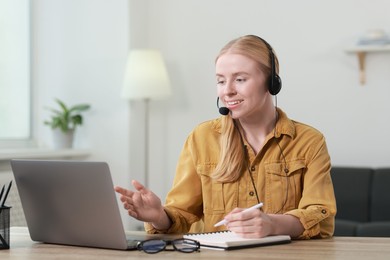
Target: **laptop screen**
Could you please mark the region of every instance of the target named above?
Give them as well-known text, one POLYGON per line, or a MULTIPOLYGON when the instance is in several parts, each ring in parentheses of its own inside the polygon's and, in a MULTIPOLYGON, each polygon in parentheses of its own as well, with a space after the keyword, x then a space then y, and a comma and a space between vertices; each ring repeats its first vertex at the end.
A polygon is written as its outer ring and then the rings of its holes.
POLYGON ((108 164, 104 162, 72 161, 44 160, 12 160, 11 164, 30 234, 32 240, 49 243, 119 249, 127 249, 127 242, 108 164))

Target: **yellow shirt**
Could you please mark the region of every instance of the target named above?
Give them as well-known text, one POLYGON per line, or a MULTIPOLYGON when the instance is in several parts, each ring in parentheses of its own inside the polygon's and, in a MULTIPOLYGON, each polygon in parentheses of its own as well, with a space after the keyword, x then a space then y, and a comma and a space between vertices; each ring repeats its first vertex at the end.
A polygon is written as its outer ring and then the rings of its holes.
MULTIPOLYGON (((258 154, 254 154, 253 149, 248 149, 251 170, 258 193, 260 201, 264 203, 262 210, 266 213, 289 214, 298 217, 305 230, 299 239, 307 239, 313 237, 329 237, 333 235, 334 229, 334 217, 336 213, 336 204, 330 172, 331 165, 324 136, 317 130, 307 125, 289 119, 284 112, 278 109, 279 117, 275 130, 268 135, 264 146, 258 154)), ((196 230, 200 232, 211 232, 225 229, 225 225, 215 228, 214 224, 221 220, 228 213, 237 207, 246 208, 257 204, 257 200, 248 170, 237 182, 227 183, 217 182, 210 177, 219 159, 219 141, 221 133, 221 124, 219 118, 199 124, 190 134, 185 143, 179 159, 172 189, 167 195, 165 209, 173 223, 169 230, 156 230, 150 224, 145 223, 146 231, 150 233, 187 233, 194 222, 203 220, 204 230, 196 230)))

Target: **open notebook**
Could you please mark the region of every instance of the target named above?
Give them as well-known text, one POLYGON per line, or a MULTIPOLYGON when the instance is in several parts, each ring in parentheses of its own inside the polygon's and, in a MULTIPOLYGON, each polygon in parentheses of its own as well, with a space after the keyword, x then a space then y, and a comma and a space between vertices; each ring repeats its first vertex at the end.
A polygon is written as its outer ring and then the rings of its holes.
POLYGON ((188 234, 184 235, 184 239, 185 238, 193 239, 199 241, 202 247, 213 249, 222 249, 227 250, 243 248, 252 247, 271 245, 288 243, 292 241, 289 235, 281 235, 269 236, 261 238, 243 238, 230 231, 220 231, 222 232, 198 233, 188 234))

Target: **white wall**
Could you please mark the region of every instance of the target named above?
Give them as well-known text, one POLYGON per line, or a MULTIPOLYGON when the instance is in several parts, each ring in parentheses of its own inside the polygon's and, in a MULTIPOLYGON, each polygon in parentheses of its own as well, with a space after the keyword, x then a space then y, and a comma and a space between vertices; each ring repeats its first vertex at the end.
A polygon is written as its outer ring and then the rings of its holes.
MULTIPOLYGON (((42 123, 49 115, 48 111, 43 108, 49 106, 55 106, 54 99, 58 97, 70 105, 87 102, 91 104, 92 109, 85 113, 85 122, 83 126, 77 129, 75 144, 76 148, 86 148, 91 149, 92 154, 89 160, 108 161, 112 172, 114 184, 124 184, 129 183, 128 159, 129 155, 128 120, 129 122, 128 103, 120 98, 120 94, 123 74, 129 42, 128 1, 84 0, 32 0, 33 32, 33 80, 35 100, 34 118, 35 122, 35 133, 43 147, 51 147, 51 133, 48 127, 42 123)), ((129 218, 124 218, 127 224, 129 218)))
POLYGON ((390 124, 387 113, 390 109, 390 103, 386 101, 390 95, 390 52, 367 55, 367 83, 364 87, 359 84, 357 57, 344 52, 345 48, 351 44, 369 28, 383 28, 390 34, 390 16, 386 15, 390 7, 390 2, 383 0, 334 0, 322 1, 300 0, 247 0, 243 1, 229 0, 118 0, 114 1, 96 0, 34 0, 34 83, 37 102, 35 117, 39 125, 36 132, 43 146, 50 144, 49 130, 40 124, 46 115, 41 106, 52 104, 52 98, 58 96, 70 102, 90 102, 94 108, 87 114, 85 124, 77 134, 76 147, 89 147, 93 152, 91 159, 108 161, 116 184, 128 185, 130 178, 142 179, 143 130, 142 105, 136 102, 129 104, 119 98, 128 47, 151 47, 160 49, 165 57, 172 83, 173 94, 169 99, 152 102, 150 108, 151 145, 150 149, 152 182, 151 188, 163 198, 169 189, 175 170, 177 158, 187 135, 196 124, 218 116, 215 101, 214 59, 219 50, 228 40, 246 34, 256 34, 268 40, 275 49, 280 59, 283 88, 278 97, 278 105, 294 119, 313 125, 325 134, 333 163, 339 165, 378 166, 389 166, 390 144, 390 124))
MULTIPOLYGON (((167 59, 175 93, 169 103, 167 136, 163 138, 169 145, 166 156, 170 164, 168 168, 170 177, 174 172, 174 162, 186 135, 197 122, 217 116, 215 100, 214 58, 221 47, 230 39, 246 34, 256 34, 268 40, 275 49, 280 59, 283 84, 282 92, 278 96, 278 105, 286 111, 291 118, 310 124, 322 131, 326 136, 333 163, 337 165, 382 166, 390 166, 390 124, 387 113, 390 109, 388 99, 390 95, 390 52, 369 54, 366 61, 367 73, 367 85, 361 86, 359 82, 357 57, 347 54, 344 49, 357 41, 358 37, 370 29, 381 28, 390 34, 390 17, 386 14, 390 7, 390 3, 383 0, 343 0, 317 1, 305 0, 289 1, 278 0, 274 1, 258 0, 235 1, 217 0, 211 1, 149 0, 149 44, 162 50, 167 59)), ((153 135, 156 139, 159 134, 156 130, 153 135)))

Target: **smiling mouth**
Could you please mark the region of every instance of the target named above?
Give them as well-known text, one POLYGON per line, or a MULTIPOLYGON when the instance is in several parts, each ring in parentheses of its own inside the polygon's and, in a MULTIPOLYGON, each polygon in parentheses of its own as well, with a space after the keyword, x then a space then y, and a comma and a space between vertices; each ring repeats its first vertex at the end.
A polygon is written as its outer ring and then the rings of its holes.
POLYGON ((230 106, 233 106, 241 103, 243 101, 227 101, 226 104, 230 106))

